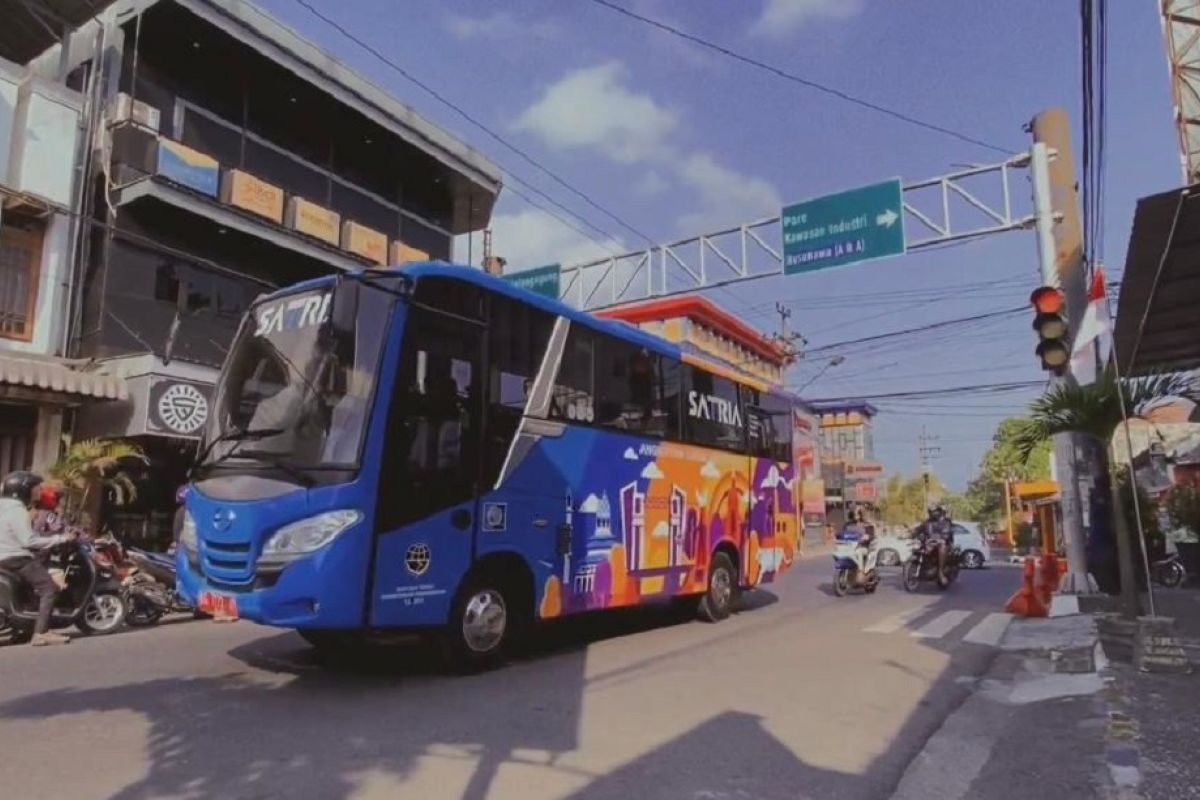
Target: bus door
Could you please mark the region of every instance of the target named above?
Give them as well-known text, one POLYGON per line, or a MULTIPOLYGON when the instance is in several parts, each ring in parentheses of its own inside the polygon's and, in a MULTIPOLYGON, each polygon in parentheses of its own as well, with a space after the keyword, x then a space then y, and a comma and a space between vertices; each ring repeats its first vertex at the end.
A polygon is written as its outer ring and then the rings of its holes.
POLYGON ((376 546, 371 587, 369 624, 380 627, 441 624, 448 618, 458 583, 472 564, 479 513, 477 492, 483 424, 484 378, 482 361, 484 326, 461 316, 443 314, 415 305, 410 307, 404 333, 401 362, 394 384, 380 476, 376 546))

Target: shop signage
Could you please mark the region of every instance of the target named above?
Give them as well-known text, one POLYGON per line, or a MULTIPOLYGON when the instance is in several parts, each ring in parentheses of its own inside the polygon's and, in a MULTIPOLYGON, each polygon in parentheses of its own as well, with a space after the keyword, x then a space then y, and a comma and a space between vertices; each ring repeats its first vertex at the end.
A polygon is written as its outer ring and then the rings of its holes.
POLYGON ((225 173, 221 188, 221 200, 226 203, 258 215, 279 224, 283 221, 285 195, 282 189, 239 170, 229 169, 225 173))
POLYGON ((880 476, 885 472, 882 464, 871 462, 855 462, 846 464, 845 469, 847 477, 871 477, 880 476))
POLYGON ((349 220, 342 223, 341 242, 342 248, 350 252, 368 259, 377 264, 382 265, 387 264, 388 248, 388 241, 385 234, 353 221, 349 220))
POLYGON ((340 215, 317 204, 299 197, 291 197, 288 202, 286 221, 287 226, 303 234, 311 236, 334 246, 340 246, 340 215))
POLYGON ((430 260, 430 255, 425 251, 410 246, 400 240, 392 241, 389 264, 401 264, 413 262, 421 262, 430 260))
POLYGON ((182 438, 199 438, 210 412, 213 390, 211 385, 163 377, 156 377, 151 380, 148 399, 146 423, 147 432, 182 438))
POLYGON ((156 174, 175 183, 214 198, 218 197, 220 186, 220 165, 214 158, 177 142, 162 138, 158 139, 156 174))

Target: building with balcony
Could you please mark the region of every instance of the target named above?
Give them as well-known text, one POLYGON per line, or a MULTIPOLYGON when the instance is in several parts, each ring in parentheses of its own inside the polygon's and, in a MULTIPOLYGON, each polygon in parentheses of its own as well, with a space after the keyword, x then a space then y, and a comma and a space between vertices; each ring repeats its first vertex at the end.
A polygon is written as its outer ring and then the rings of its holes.
POLYGON ((877 506, 879 497, 879 481, 884 469, 875 459, 873 436, 873 419, 878 411, 869 403, 849 403, 845 404, 819 404, 814 408, 820 422, 821 461, 830 524, 842 525, 850 511, 859 506, 871 508, 877 506))
POLYGON ((74 289, 58 327, 64 354, 97 365, 124 388, 121 400, 80 409, 73 424, 78 437, 132 437, 147 451, 156 480, 131 512, 145 527, 147 509, 163 515, 149 526, 164 525, 176 486, 182 481, 205 422, 217 372, 244 313, 259 293, 339 271, 453 257, 454 236, 486 227, 500 188, 500 172, 491 162, 245 0, 116 0, 80 29, 30 62, 32 74, 66 74, 64 91, 83 97, 91 148, 79 162, 78 217, 83 221, 75 250, 74 289))
POLYGON ((5 3, 0 6, 0 285, 0 475, 16 469, 44 469, 57 460, 64 426, 74 408, 123 400, 127 391, 122 379, 100 373, 91 362, 68 359, 64 333, 75 276, 71 269, 79 225, 75 211, 82 187, 78 172, 86 140, 86 97, 78 83, 70 83, 66 65, 59 62, 35 71, 28 62, 86 19, 102 2, 87 5, 67 0, 48 0, 39 4, 5 3))

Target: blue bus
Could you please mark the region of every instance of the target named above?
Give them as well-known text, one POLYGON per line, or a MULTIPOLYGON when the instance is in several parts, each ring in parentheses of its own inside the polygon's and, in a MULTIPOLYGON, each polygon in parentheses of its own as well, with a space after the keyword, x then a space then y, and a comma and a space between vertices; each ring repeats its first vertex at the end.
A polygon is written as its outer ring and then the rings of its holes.
POLYGON ((803 410, 796 398, 624 323, 601 320, 472 269, 436 263, 312 280, 258 299, 245 317, 220 375, 188 498, 177 557, 180 592, 204 611, 294 629, 317 648, 336 647, 393 631, 438 633, 456 659, 468 663, 490 663, 530 623, 590 611, 676 598, 712 622, 729 616, 739 590, 772 581, 795 561, 801 521, 793 428, 803 410))

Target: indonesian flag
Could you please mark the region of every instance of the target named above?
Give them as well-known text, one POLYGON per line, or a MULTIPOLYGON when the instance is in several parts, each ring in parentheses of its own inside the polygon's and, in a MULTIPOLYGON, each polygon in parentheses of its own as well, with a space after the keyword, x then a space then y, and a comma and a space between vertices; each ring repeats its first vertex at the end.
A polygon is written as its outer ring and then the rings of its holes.
POLYGON ((1111 345, 1111 325, 1104 273, 1102 268, 1096 268, 1088 299, 1089 301, 1076 332, 1072 352, 1072 372, 1082 386, 1095 382, 1097 361, 1102 365, 1106 363, 1111 345), (1095 358, 1098 351, 1099 359, 1095 358))

